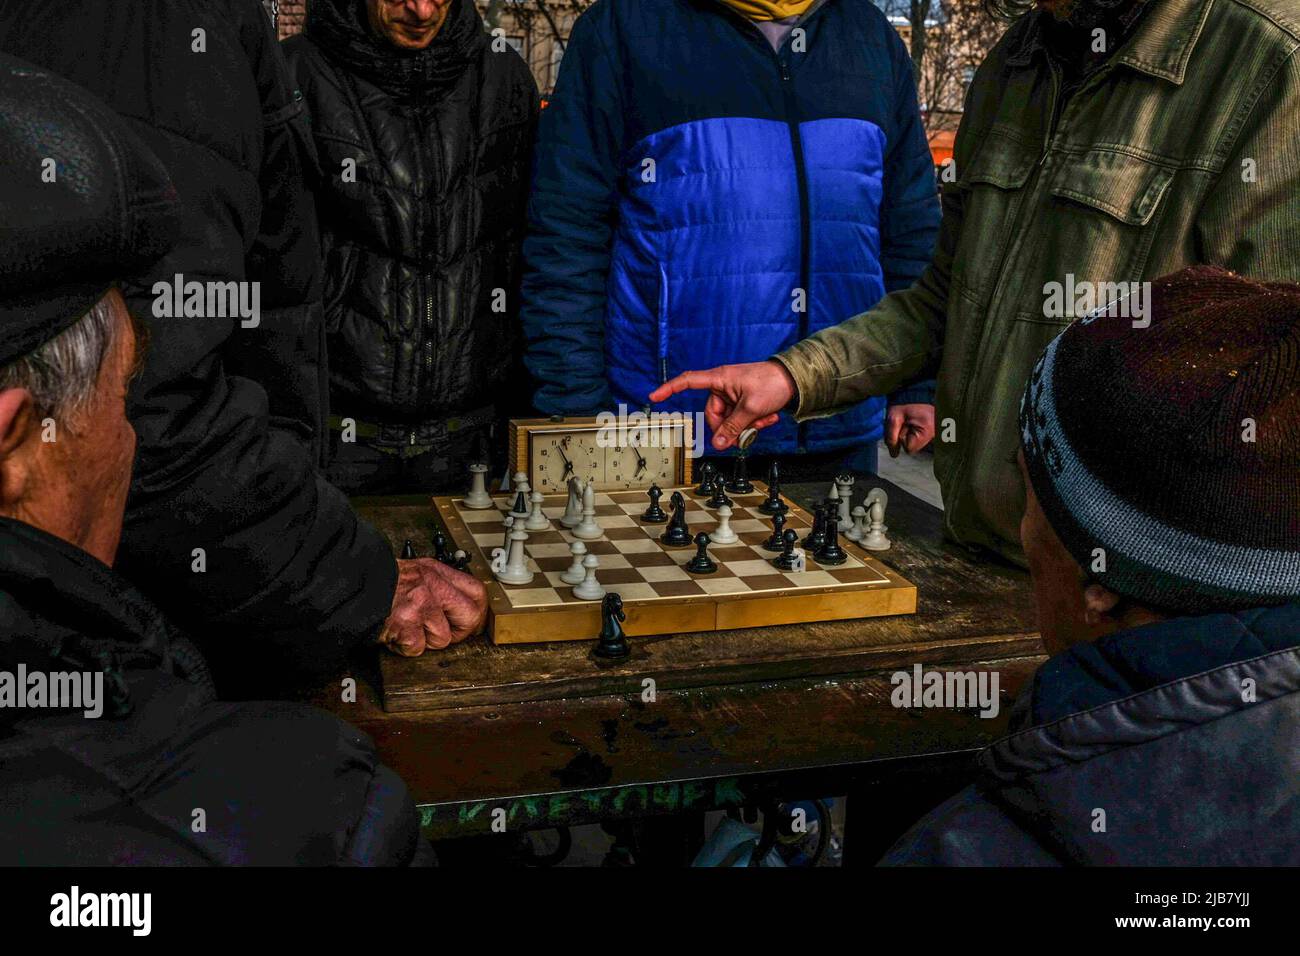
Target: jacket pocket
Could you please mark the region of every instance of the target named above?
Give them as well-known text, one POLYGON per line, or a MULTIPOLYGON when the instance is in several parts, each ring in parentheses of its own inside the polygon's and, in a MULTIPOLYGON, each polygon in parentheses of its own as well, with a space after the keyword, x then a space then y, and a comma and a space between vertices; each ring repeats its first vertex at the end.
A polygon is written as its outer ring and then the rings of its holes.
POLYGON ((1054 202, 1061 206, 1060 213, 1070 222, 1069 251, 1056 258, 1077 279, 1095 283, 1139 281, 1157 230, 1154 224, 1157 213, 1174 177, 1174 170, 1127 153, 1110 150, 1095 150, 1062 160, 1048 188, 1054 202))
POLYGON ((1010 129, 995 125, 968 157, 959 162, 955 185, 962 198, 962 226, 952 261, 952 285, 965 288, 973 300, 987 302, 997 281, 1003 259, 1016 237, 1017 218, 1026 199, 1026 188, 1038 160, 1037 146, 1010 129))

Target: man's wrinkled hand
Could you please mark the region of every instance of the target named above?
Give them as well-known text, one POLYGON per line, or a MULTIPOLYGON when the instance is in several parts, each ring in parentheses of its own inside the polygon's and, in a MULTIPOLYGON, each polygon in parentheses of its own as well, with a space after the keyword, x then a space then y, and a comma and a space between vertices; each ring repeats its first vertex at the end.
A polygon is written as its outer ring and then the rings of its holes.
POLYGON ((897 458, 900 450, 904 450, 909 454, 915 454, 922 450, 933 440, 935 433, 935 414, 933 405, 926 403, 892 405, 887 409, 885 421, 885 441, 891 456, 897 458))
POLYGON ((760 429, 778 422, 778 413, 792 401, 796 393, 796 386, 788 371, 776 360, 762 362, 721 366, 707 370, 685 372, 667 381, 649 395, 650 402, 661 402, 686 390, 708 390, 710 394, 705 407, 705 420, 713 435, 712 444, 715 450, 722 451, 734 445, 742 432, 749 427, 760 429))
POLYGON ((428 649, 441 649, 481 631, 487 616, 487 596, 485 588, 475 577, 459 572, 434 559, 398 560, 398 580, 390 614, 379 637, 379 642, 395 653, 405 656, 418 656, 428 649))

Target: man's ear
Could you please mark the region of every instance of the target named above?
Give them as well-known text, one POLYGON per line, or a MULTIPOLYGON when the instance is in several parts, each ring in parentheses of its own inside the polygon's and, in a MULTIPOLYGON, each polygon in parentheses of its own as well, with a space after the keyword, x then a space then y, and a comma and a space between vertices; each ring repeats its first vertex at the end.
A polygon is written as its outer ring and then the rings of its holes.
POLYGON ((1088 625, 1098 625, 1113 611, 1120 601, 1120 596, 1095 583, 1086 584, 1084 591, 1085 618, 1088 625))
POLYGON ((27 439, 31 425, 32 409, 31 395, 26 389, 11 388, 0 390, 0 459, 8 458, 27 439))

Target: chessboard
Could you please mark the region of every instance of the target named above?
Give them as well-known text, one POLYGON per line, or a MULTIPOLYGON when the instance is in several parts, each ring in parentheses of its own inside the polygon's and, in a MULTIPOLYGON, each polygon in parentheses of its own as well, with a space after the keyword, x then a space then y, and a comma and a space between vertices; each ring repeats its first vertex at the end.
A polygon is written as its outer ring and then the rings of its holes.
MULTIPOLYGON (((596 516, 604 532, 600 539, 583 541, 589 554, 599 555, 598 583, 621 596, 626 617, 624 630, 630 637, 916 613, 916 587, 850 539, 840 536, 848 560, 837 566, 820 568, 810 554, 804 571, 780 571, 771 563, 776 554, 762 547, 772 532, 772 521, 757 510, 766 496, 766 487, 756 481, 754 494, 733 495, 731 526, 740 539, 731 545, 712 545, 708 552, 718 566, 715 573, 695 576, 684 568, 697 551, 694 545, 671 547, 658 540, 666 525, 647 522, 640 517, 650 504, 644 491, 605 491, 595 495, 596 516)), ((601 602, 578 599, 559 576, 571 563, 570 545, 576 538, 559 522, 568 498, 564 495, 548 496, 541 502, 551 528, 529 532, 524 552, 534 579, 527 585, 502 585, 490 569, 492 551, 504 545, 505 517, 514 502, 510 494, 496 494, 491 508, 470 509, 460 497, 435 497, 433 502, 454 546, 469 555, 468 571, 483 582, 489 594, 489 636, 495 645, 578 640, 594 641, 601 629, 601 602)), ((675 490, 686 498, 686 516, 691 535, 717 528, 717 516, 690 487, 664 489, 664 502, 675 490)), ((811 530, 812 516, 787 499, 786 526, 803 536, 811 530)))

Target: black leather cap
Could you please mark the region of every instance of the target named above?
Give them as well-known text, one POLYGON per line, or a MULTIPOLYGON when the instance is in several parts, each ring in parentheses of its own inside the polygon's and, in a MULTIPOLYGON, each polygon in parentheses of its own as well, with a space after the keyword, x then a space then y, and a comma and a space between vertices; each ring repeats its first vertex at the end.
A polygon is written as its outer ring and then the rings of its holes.
POLYGON ((181 206, 163 166, 116 113, 84 89, 15 57, 0 54, 0 366, 26 355, 76 322, 116 281, 140 273, 170 249, 179 229, 181 206))

